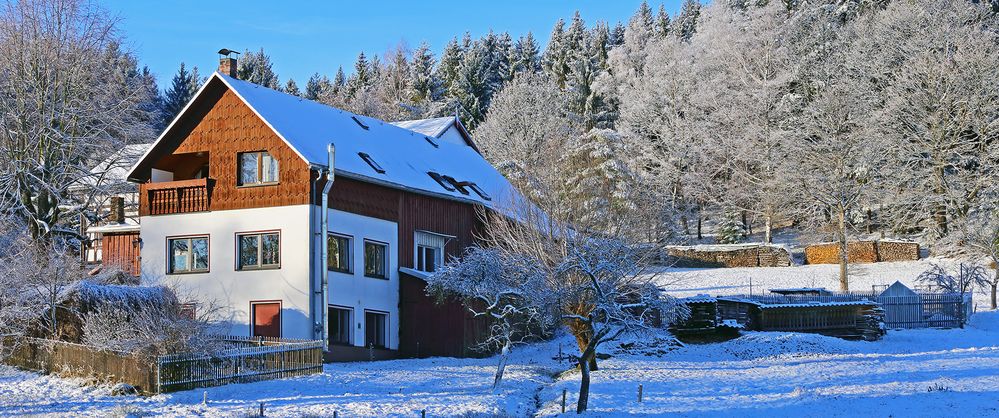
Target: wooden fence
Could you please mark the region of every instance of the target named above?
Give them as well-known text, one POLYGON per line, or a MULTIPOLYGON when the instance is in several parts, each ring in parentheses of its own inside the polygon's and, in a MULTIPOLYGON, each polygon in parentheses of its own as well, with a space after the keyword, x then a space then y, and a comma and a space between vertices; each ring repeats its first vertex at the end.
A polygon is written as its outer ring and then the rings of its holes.
POLYGON ((294 340, 257 337, 224 337, 226 341, 232 343, 233 347, 210 355, 192 354, 181 354, 161 356, 156 359, 157 381, 156 391, 160 393, 197 388, 298 376, 322 372, 323 358, 322 341, 294 340))
POLYGON ((846 293, 837 293, 825 295, 781 295, 777 294, 759 295, 739 295, 731 297, 751 300, 767 305, 784 304, 865 301, 877 302, 884 309, 885 323, 888 328, 956 328, 963 327, 972 313, 971 294, 917 292, 913 295, 901 296, 881 296, 880 292, 870 291, 853 291, 846 293))
POLYGON ((87 378, 107 383, 128 383, 146 395, 198 388, 298 376, 322 372, 323 364, 322 341, 280 339, 272 338, 219 336, 230 347, 211 354, 176 354, 149 358, 94 348, 89 346, 52 340, 21 337, 4 337, 4 347, 14 347, 4 362, 25 369, 71 377, 87 378))

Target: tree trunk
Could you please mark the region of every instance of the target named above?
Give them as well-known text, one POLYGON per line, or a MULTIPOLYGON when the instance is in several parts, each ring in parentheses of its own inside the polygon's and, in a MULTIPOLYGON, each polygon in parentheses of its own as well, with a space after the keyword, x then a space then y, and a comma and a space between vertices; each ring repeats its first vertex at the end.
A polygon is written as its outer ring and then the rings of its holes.
POLYGON ((764 221, 765 221, 764 228, 764 242, 768 244, 772 244, 772 217, 770 214, 766 214, 764 221))
POLYGON ((844 207, 840 206, 838 209, 838 228, 839 250, 839 272, 840 290, 844 292, 849 291, 848 274, 848 244, 846 232, 846 212, 844 207))
POLYGON ((501 383, 505 369, 509 356, 511 348, 511 345, 509 341, 507 341, 502 348, 501 353, 499 357, 499 361, 494 380, 493 389, 496 390, 501 383))
POLYGON ((584 351, 581 359, 580 360, 580 368, 581 376, 579 393, 576 410, 577 414, 581 414, 587 410, 590 381, 590 371, 589 364, 591 360, 595 360, 595 347, 591 344, 589 344, 584 351))
POLYGON ((703 218, 699 209, 697 217, 697 239, 702 241, 703 237, 703 218))
POLYGON ((999 287, 999 270, 997 270, 997 278, 993 282, 990 287, 991 293, 991 309, 995 310, 997 307, 997 287, 999 287))
MULTIPOLYGON (((580 359, 580 368, 586 358, 585 353, 592 342, 593 330, 592 325, 586 325, 584 330, 581 332, 577 331, 575 337, 581 354, 580 359)), ((598 367, 595 355, 586 360, 588 363, 589 370, 594 371, 598 370, 598 367)))

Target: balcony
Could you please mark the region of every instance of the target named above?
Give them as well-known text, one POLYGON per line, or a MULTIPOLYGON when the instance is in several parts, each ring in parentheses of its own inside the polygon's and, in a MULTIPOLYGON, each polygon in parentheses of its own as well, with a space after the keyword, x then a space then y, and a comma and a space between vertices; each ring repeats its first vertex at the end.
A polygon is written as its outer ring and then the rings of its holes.
POLYGON ((141 184, 139 192, 140 199, 139 216, 173 214, 199 212, 210 210, 211 191, 214 180, 203 178, 197 179, 164 182, 146 183, 141 184))

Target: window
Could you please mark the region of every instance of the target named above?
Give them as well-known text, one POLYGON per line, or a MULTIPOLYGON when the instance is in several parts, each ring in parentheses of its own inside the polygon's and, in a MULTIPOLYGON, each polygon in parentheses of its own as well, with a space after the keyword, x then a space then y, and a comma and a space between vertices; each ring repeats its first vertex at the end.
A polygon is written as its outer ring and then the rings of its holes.
POLYGON ((428 136, 424 136, 425 140, 435 148, 437 148, 440 146, 439 145, 436 141, 436 140, 428 136))
POLYGON ((328 322, 329 344, 350 345, 351 343, 350 335, 352 322, 351 319, 352 313, 351 309, 330 306, 328 310, 329 314, 328 322))
POLYGON ((364 270, 365 276, 377 278, 387 278, 386 272, 387 270, 387 261, 386 257, 387 251, 387 245, 381 243, 370 241, 365 241, 364 246, 364 270))
POLYGON ((328 270, 346 273, 351 273, 351 240, 349 237, 328 233, 327 239, 328 243, 328 270))
POLYGON ((426 272, 435 272, 438 264, 437 260, 439 252, 437 248, 422 246, 418 246, 417 249, 418 253, 417 258, 417 269, 426 272))
POLYGON ((168 267, 169 273, 177 274, 180 273, 188 273, 207 272, 209 269, 209 240, 208 236, 200 236, 196 237, 192 237, 172 238, 168 239, 169 254, 168 267))
POLYGON ((442 175, 436 172, 431 171, 431 172, 426 173, 430 176, 442 187, 446 190, 451 191, 457 190, 446 181, 442 175))
POLYGON ((365 347, 387 348, 387 331, 388 315, 385 313, 365 311, 365 347))
POLYGON ((272 268, 276 268, 280 267, 280 236, 278 232, 268 232, 264 233, 242 234, 237 235, 238 247, 238 270, 246 270, 272 268))
POLYGON ((448 236, 424 231, 416 231, 414 237, 416 252, 415 266, 417 270, 427 272, 433 272, 437 270, 443 262, 443 254, 448 236))
POLYGON ((351 116, 352 120, 359 125, 362 129, 367 130, 369 129, 369 126, 365 124, 356 116, 351 116))
POLYGON ((486 200, 491 200, 491 197, 479 186, 475 183, 474 182, 469 184, 469 187, 481 197, 486 200))
POLYGON ((179 308, 179 317, 183 319, 192 320, 196 320, 196 303, 182 303, 179 308))
POLYGON ((359 152, 358 155, 370 166, 379 174, 384 174, 386 171, 376 162, 374 160, 369 154, 363 152, 359 152))
POLYGON ((246 186, 276 184, 279 180, 279 172, 278 161, 271 156, 268 152, 262 151, 260 152, 249 152, 239 154, 239 186, 246 186))

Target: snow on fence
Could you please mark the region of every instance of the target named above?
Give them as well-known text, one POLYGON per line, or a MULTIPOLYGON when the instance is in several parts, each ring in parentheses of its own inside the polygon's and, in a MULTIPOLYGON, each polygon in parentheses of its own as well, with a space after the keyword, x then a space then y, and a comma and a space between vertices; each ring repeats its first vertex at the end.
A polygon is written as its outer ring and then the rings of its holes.
POLYGON ((776 305, 863 301, 878 302, 884 310, 885 323, 888 328, 954 328, 963 327, 972 313, 971 294, 914 292, 900 295, 887 295, 882 292, 872 291, 852 291, 845 293, 837 293, 814 295, 806 295, 802 294, 790 295, 771 294, 767 295, 744 295, 726 296, 726 298, 751 300, 766 305, 776 305))
POLYGON ((196 354, 181 354, 161 356, 156 359, 157 381, 156 391, 160 393, 197 388, 298 376, 322 372, 323 358, 322 341, 281 339, 258 337, 241 337, 225 336, 224 340, 236 346, 210 355, 196 354))
POLYGON ((209 354, 186 353, 160 356, 152 358, 105 350, 90 346, 46 339, 8 336, 3 338, 3 347, 14 347, 4 362, 15 367, 63 376, 87 378, 107 383, 127 383, 142 393, 151 394, 238 383, 290 377, 323 372, 323 353, 321 341, 250 337, 219 336, 230 348, 209 354))

